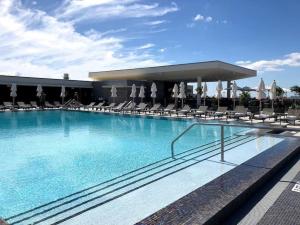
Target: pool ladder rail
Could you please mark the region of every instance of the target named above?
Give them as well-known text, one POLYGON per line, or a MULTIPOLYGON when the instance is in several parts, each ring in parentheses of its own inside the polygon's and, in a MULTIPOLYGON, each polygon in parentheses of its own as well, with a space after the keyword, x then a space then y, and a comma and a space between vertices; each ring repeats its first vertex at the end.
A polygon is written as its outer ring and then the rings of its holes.
POLYGON ((300 132, 300 129, 298 128, 287 128, 279 127, 261 126, 249 125, 221 123, 209 123, 201 122, 197 122, 192 124, 188 127, 174 139, 171 143, 171 157, 174 159, 176 159, 174 147, 175 143, 190 130, 194 127, 197 126, 215 126, 220 127, 220 147, 221 153, 220 151, 221 161, 224 162, 224 127, 237 127, 241 128, 258 129, 271 130, 275 129, 278 131, 284 132, 285 131, 291 131, 300 132))

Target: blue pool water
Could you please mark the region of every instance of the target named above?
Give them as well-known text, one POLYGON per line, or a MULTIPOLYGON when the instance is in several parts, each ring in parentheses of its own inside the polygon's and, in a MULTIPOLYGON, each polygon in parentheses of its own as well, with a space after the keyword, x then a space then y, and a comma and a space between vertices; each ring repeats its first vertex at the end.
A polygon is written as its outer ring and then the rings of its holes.
MULTIPOLYGON (((18 112, 14 113, 6 112, 0 114, 0 157, 1 161, 0 174, 0 217, 8 217, 64 196, 106 180, 110 179, 153 162, 170 157, 170 142, 193 121, 155 119, 138 117, 130 117, 114 115, 107 115, 95 113, 56 111, 46 111, 44 112, 18 112)), ((176 144, 176 154, 183 151, 218 140, 220 136, 218 127, 207 126, 192 130, 176 144)), ((235 133, 240 132, 242 128, 234 128, 226 127, 225 136, 231 136, 235 133)))

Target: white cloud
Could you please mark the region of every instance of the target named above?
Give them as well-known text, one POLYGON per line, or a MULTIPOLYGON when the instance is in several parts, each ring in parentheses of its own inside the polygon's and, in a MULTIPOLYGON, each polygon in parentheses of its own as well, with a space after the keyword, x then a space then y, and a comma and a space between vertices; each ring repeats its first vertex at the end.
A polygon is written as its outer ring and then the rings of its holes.
POLYGON ((148 43, 146 44, 141 46, 136 49, 147 49, 151 48, 155 46, 153 43, 148 43))
POLYGON ((209 16, 208 17, 207 16, 205 20, 207 21, 205 22, 210 22, 214 19, 210 16, 209 16))
POLYGON ((160 51, 158 52, 160 52, 162 53, 166 51, 166 48, 162 48, 158 50, 160 51))
POLYGON ((267 60, 261 60, 253 62, 251 61, 239 61, 235 63, 238 64, 238 65, 252 69, 260 71, 279 71, 284 70, 284 67, 300 67, 300 54, 299 52, 296 52, 285 55, 283 58, 279 59, 267 60))
POLYGON ((197 14, 193 19, 193 21, 198 22, 210 22, 214 19, 210 16, 208 16, 206 17, 200 14, 197 14))
POLYGON ((166 23, 166 21, 164 20, 155 20, 157 21, 152 21, 144 23, 147 25, 154 26, 166 23))
MULTIPOLYGON (((92 30, 85 34, 81 34, 76 31, 72 22, 67 21, 63 22, 52 16, 42 11, 24 8, 20 0, 1 0, 0 3, 0 53, 0 74, 14 75, 20 73, 25 76, 48 77, 56 77, 60 78, 64 72, 69 72, 72 79, 88 79, 87 75, 89 71, 94 71, 114 69, 129 68, 140 66, 152 66, 166 64, 166 62, 158 62, 152 56, 145 53, 135 54, 135 48, 129 49, 125 47, 124 39, 112 36, 110 35, 118 32, 122 32, 123 28, 119 30, 112 30, 102 33, 92 30)), ((103 4, 106 1, 102 0, 103 4)))
POLYGON ((198 14, 194 17, 194 21, 201 21, 205 20, 205 17, 203 15, 199 14, 198 14))
POLYGON ((66 19, 73 20, 73 22, 80 22, 80 21, 93 19, 104 20, 118 18, 131 18, 152 17, 156 17, 165 15, 169 13, 178 11, 179 9, 176 3, 172 2, 170 6, 161 6, 157 3, 148 4, 140 3, 140 0, 121 0, 123 1, 115 0, 66 0, 64 4, 57 10, 57 16, 61 19, 66 19))

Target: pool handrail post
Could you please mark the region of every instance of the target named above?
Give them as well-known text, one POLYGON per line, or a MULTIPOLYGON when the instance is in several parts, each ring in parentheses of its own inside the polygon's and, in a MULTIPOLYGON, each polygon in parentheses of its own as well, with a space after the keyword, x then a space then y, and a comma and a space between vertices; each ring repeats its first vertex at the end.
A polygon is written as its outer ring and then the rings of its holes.
POLYGON ((224 162, 224 126, 222 125, 220 126, 221 132, 221 162, 224 162))

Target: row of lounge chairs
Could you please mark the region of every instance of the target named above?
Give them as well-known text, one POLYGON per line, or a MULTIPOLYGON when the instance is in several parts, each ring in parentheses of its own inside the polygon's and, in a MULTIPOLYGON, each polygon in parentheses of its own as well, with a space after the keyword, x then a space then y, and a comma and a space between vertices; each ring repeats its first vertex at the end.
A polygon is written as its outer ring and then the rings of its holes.
MULTIPOLYGON (((3 105, 0 104, 0 110, 6 110, 21 109, 26 110, 39 109, 40 107, 37 103, 36 101, 30 101, 29 105, 22 101, 18 101, 14 106, 12 102, 3 102, 3 105)), ((46 108, 61 108, 62 106, 63 105, 59 103, 61 102, 56 101, 52 102, 54 103, 52 104, 47 101, 46 100, 43 107, 46 108)))
POLYGON ((276 113, 270 108, 266 108, 258 114, 254 114, 248 111, 248 109, 243 106, 238 106, 233 110, 228 110, 227 107, 218 107, 217 111, 208 110, 208 106, 201 106, 196 109, 192 109, 189 105, 185 105, 180 109, 175 109, 175 104, 168 104, 165 108, 160 105, 162 104, 154 104, 151 108, 145 103, 141 103, 138 105, 131 101, 132 102, 125 102, 118 104, 112 103, 107 106, 105 106, 103 102, 97 104, 94 102, 88 105, 83 107, 86 110, 97 110, 118 112, 127 113, 143 113, 147 114, 152 113, 157 113, 161 115, 168 115, 170 116, 175 114, 177 116, 191 116, 200 118, 203 117, 205 118, 208 117, 215 119, 223 118, 230 119, 239 119, 244 118, 249 120, 252 122, 253 119, 257 120, 261 120, 264 122, 268 119, 272 119, 277 120, 284 121, 295 124, 295 120, 300 120, 300 110, 289 109, 288 112, 282 114, 276 113))

